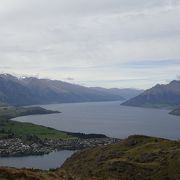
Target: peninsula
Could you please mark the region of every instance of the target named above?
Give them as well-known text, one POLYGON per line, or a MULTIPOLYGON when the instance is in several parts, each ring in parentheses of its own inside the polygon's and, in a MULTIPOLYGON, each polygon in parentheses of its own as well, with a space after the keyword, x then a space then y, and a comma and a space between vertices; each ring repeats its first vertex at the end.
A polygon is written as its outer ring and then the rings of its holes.
POLYGON ((0 109, 0 157, 15 156, 39 155, 47 154, 55 150, 76 150, 83 149, 89 147, 93 147, 101 145, 114 143, 120 140, 114 138, 110 138, 102 134, 88 134, 68 132, 57 130, 52 128, 34 124, 15 121, 11 119, 13 118, 26 115, 45 114, 59 113, 61 112, 47 110, 43 108, 39 107, 30 107, 26 108, 22 107, 6 106, 1 106, 0 109))

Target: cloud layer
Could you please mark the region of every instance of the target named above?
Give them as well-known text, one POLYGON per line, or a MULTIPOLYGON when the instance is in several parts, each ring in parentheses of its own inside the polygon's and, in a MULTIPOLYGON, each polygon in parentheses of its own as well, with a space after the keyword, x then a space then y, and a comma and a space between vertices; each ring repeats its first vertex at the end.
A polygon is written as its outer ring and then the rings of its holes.
POLYGON ((0 21, 1 25, 0 32, 0 68, 1 72, 13 72, 18 74, 37 75, 41 77, 46 77, 54 79, 68 80, 89 86, 122 87, 129 87, 146 88, 158 83, 162 83, 174 79, 179 74, 180 66, 180 25, 179 21, 180 17, 180 0, 174 0, 97 0, 36 0, 1 0, 0 15, 0 21))

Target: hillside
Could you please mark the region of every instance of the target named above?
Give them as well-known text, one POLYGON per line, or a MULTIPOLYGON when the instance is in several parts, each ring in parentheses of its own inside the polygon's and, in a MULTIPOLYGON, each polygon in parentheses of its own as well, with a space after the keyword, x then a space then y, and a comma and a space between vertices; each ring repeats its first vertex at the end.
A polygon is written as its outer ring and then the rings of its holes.
POLYGON ((26 105, 43 104, 58 103, 81 102, 105 101, 121 100, 125 99, 120 96, 106 92, 102 92, 78 85, 68 83, 61 81, 45 79, 40 79, 32 77, 26 78, 18 78, 14 76, 7 74, 1 74, 0 77, 0 100, 1 104, 20 105, 26 105))
POLYGON ((180 106, 180 81, 173 81, 168 84, 164 85, 159 85, 159 84, 147 90, 138 96, 131 99, 122 104, 122 105, 131 106, 144 107, 148 107, 167 108, 173 108, 178 106, 179 104, 180 106))
POLYGON ((81 151, 76 153, 66 161, 62 167, 58 169, 49 171, 44 171, 28 169, 2 168, 4 167, 0 167, 0 178, 17 180, 34 179, 38 180, 43 179, 57 180, 58 179, 64 180, 68 179, 75 180, 118 180, 122 179, 129 180, 153 180, 176 179, 180 178, 180 141, 172 141, 158 138, 142 136, 137 136, 132 136, 118 143, 109 145, 92 148, 81 151))
POLYGON ((48 139, 66 139, 71 138, 75 136, 75 134, 70 135, 66 132, 61 131, 43 126, 37 125, 31 123, 19 122, 12 120, 9 119, 14 118, 21 116, 31 115, 59 113, 58 111, 54 111, 43 109, 45 108, 37 107, 30 107, 26 108, 22 107, 6 106, 2 106, 4 107, 0 107, 0 139, 12 138, 13 137, 24 138, 24 139, 29 136, 33 136, 39 138, 39 139, 43 139, 47 138, 48 139))
POLYGON ((67 172, 62 171, 54 172, 48 172, 37 170, 28 169, 24 169, 8 168, 0 167, 0 179, 3 180, 75 180, 75 178, 74 178, 66 173, 67 172))
POLYGON ((146 179, 158 180, 171 179, 180 179, 180 142, 166 140, 157 138, 142 136, 131 136, 119 143, 114 144, 81 151, 76 153, 65 162, 62 168, 63 168, 69 173, 82 178, 83 179, 95 177, 101 180, 109 179, 113 179, 117 180, 122 179, 130 180, 133 179, 137 180, 146 179))
POLYGON ((112 94, 121 96, 125 98, 126 100, 134 97, 137 96, 143 92, 144 92, 144 90, 129 88, 119 89, 121 88, 112 88, 108 89, 99 87, 94 87, 91 89, 97 90, 103 92, 110 93, 112 94))

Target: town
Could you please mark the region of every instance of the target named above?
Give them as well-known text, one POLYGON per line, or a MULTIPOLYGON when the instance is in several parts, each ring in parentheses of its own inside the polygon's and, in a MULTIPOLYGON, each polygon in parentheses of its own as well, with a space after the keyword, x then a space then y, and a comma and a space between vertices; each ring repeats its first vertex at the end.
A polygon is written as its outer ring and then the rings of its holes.
POLYGON ((79 150, 87 148, 94 147, 102 145, 106 145, 118 142, 120 141, 119 139, 106 137, 107 138, 98 138, 80 139, 80 138, 64 140, 59 139, 59 140, 52 140, 47 139, 38 141, 37 142, 33 141, 23 141, 23 140, 19 138, 15 138, 7 139, 0 140, 0 157, 20 156, 37 155, 42 155, 47 154, 53 151, 68 150, 79 150))

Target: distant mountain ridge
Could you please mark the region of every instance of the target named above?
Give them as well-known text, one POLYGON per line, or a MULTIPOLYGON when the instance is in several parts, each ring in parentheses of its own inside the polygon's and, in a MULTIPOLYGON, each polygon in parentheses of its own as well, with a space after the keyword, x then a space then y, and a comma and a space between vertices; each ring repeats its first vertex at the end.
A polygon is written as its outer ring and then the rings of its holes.
POLYGON ((179 80, 175 80, 165 85, 160 85, 158 84, 150 89, 147 90, 138 96, 131 99, 123 103, 122 105, 132 106, 143 107, 160 107, 158 108, 165 107, 176 107, 180 105, 180 82, 179 80))
POLYGON ((8 74, 1 74, 0 77, 0 103, 3 104, 5 103, 13 105, 24 105, 47 104, 59 103, 82 102, 86 102, 105 101, 124 100, 124 98, 118 95, 113 94, 105 92, 98 91, 93 89, 78 85, 72 84, 66 82, 55 80, 43 79, 39 79, 34 77, 30 77, 18 78, 12 75, 8 74))
POLYGON ((99 87, 92 87, 92 89, 101 91, 110 93, 115 95, 119 95, 125 98, 126 100, 134 97, 137 96, 143 92, 145 91, 141 89, 125 88, 112 88, 108 89, 99 87))

